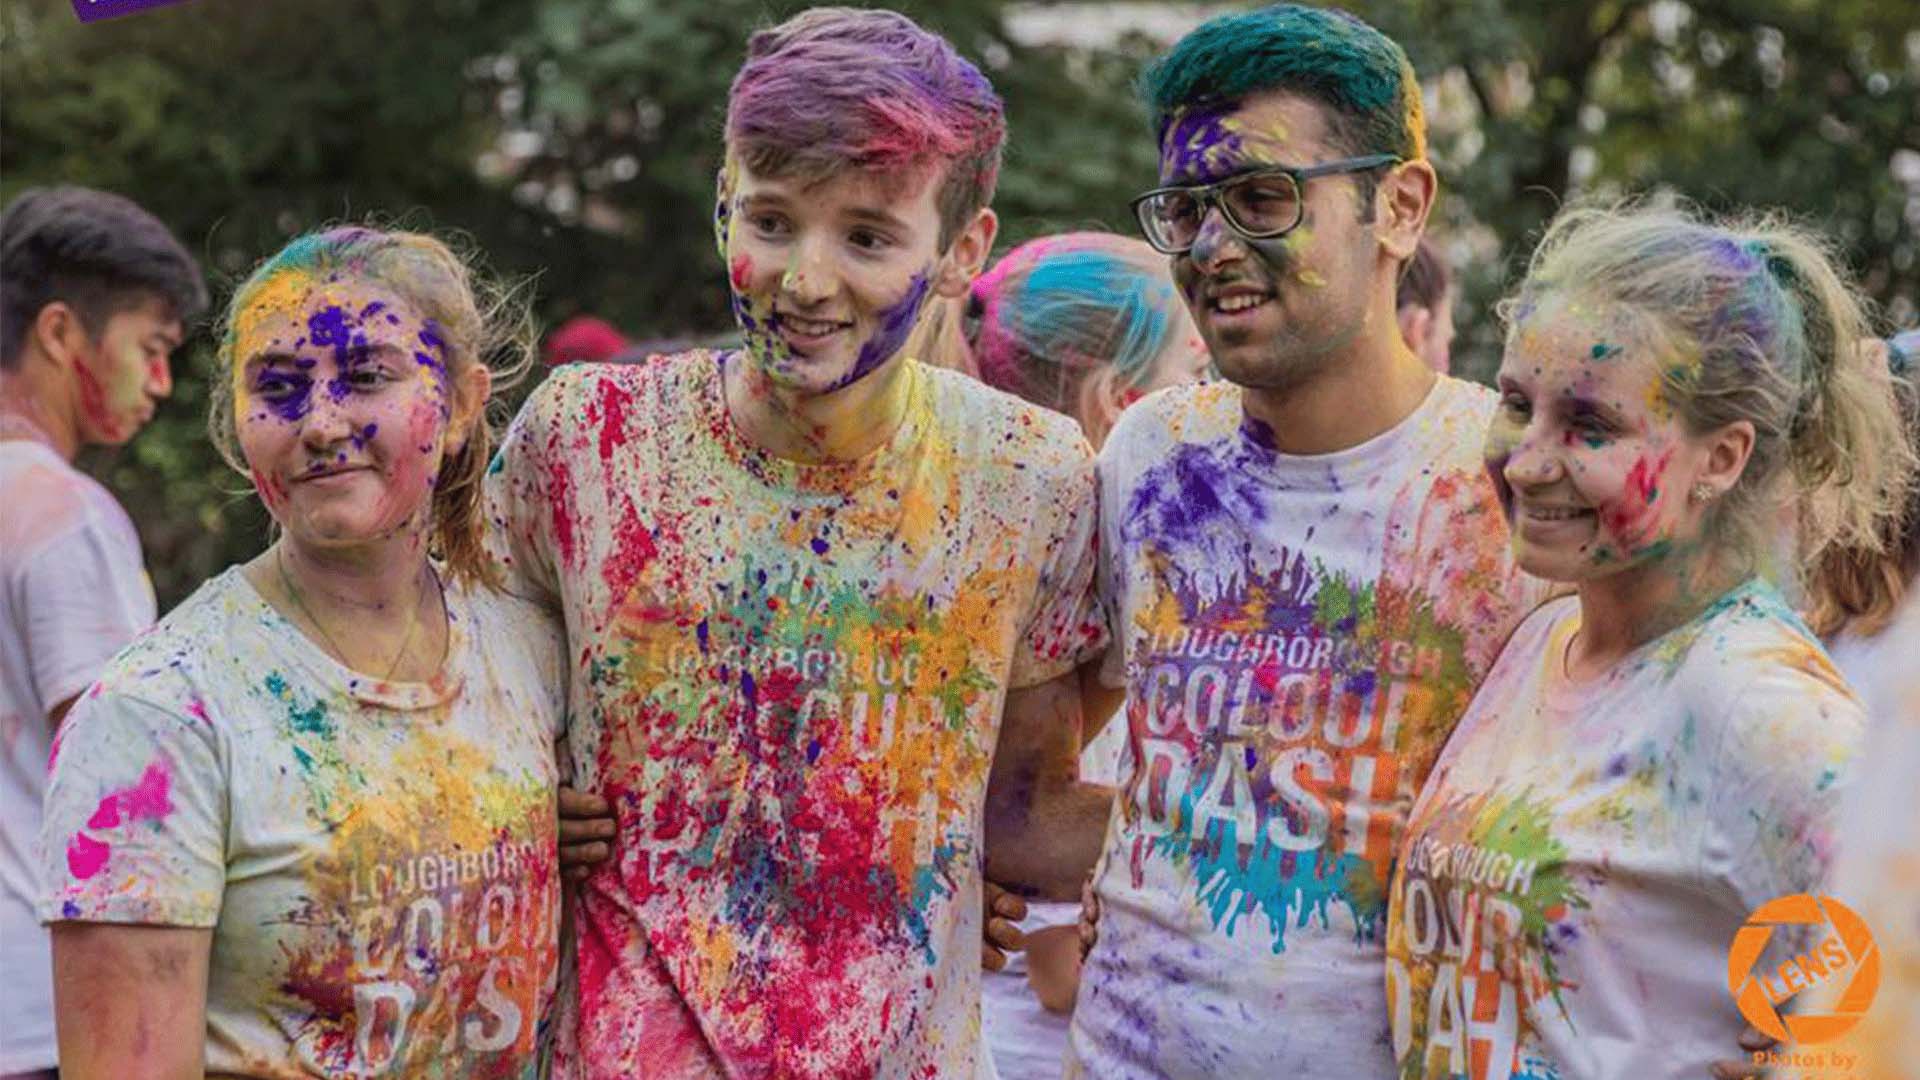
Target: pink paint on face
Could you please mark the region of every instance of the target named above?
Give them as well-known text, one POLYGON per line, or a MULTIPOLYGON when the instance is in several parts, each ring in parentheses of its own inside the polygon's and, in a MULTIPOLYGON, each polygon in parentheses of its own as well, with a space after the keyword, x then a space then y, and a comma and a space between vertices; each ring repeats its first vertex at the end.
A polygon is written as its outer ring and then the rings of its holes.
POLYGON ((1660 559, 1699 528, 1698 516, 1671 492, 1687 490, 1706 461, 1707 450, 1666 403, 1663 374, 1671 359, 1640 343, 1620 314, 1580 299, 1549 297, 1517 323, 1510 335, 1498 381, 1502 401, 1487 431, 1486 460, 1510 522, 1517 561, 1530 573, 1549 580, 1583 581, 1660 559))
MULTIPOLYGON (((164 761, 156 760, 147 766, 140 779, 130 786, 110 792, 99 801, 95 811, 86 824, 87 829, 104 831, 141 821, 159 821, 174 810, 170 795, 172 779, 170 768, 164 761)), ((68 868, 76 878, 87 879, 100 872, 109 860, 111 851, 110 844, 78 831, 67 844, 68 868)))
POLYGON ((159 400, 171 394, 170 356, 183 340, 183 327, 164 302, 152 299, 111 315, 89 351, 76 357, 73 369, 84 442, 100 445, 124 444, 153 418, 159 400))

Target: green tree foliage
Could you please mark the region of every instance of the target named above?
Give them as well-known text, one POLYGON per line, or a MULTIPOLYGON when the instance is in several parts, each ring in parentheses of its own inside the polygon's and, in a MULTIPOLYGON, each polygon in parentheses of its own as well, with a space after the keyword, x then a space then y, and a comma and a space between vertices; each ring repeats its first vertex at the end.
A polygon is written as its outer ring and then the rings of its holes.
MULTIPOLYGON (((7 0, 0 20, 0 199, 34 183, 74 182, 120 190, 155 210, 200 254, 218 293, 291 235, 325 222, 373 219, 466 234, 497 274, 533 277, 544 322, 592 311, 642 338, 708 333, 726 327, 724 284, 708 224, 724 94, 749 32, 803 6, 793 0, 417 0, 201 0, 84 26, 63 0, 7 0)), ((1573 192, 1671 188, 1716 205, 1780 205, 1811 216, 1839 236, 1873 294, 1908 322, 1915 311, 1920 178, 1896 179, 1892 156, 1902 148, 1920 173, 1920 43, 1904 0, 1601 0, 1593 5, 1524 0, 1350 0, 1350 6, 1405 42, 1435 98, 1435 151, 1445 187, 1440 223, 1466 276, 1464 361, 1483 376, 1497 355, 1498 328, 1487 313, 1556 202, 1573 192)), ((998 202, 1005 243, 1072 227, 1130 228, 1125 201, 1153 181, 1154 155, 1129 83, 1155 45, 1138 34, 1095 45, 1037 44, 1009 33, 1009 12, 1059 8, 1074 25, 1073 5, 1011 5, 1000 0, 902 1, 896 6, 947 34, 988 71, 1007 101, 1012 135, 998 202)), ((260 549, 265 521, 243 483, 220 463, 202 435, 212 334, 203 330, 183 353, 177 397, 131 448, 95 461, 138 521, 164 605, 176 601, 213 570, 260 549)))

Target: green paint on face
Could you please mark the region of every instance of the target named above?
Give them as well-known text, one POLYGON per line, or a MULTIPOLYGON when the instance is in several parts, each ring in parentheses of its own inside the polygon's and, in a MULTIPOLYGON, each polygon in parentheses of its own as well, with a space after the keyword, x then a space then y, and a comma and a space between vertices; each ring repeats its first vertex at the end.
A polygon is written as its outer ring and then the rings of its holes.
POLYGON ((1621 346, 1602 342, 1592 345, 1591 356, 1593 360, 1604 360, 1609 359, 1620 354, 1622 350, 1621 346))

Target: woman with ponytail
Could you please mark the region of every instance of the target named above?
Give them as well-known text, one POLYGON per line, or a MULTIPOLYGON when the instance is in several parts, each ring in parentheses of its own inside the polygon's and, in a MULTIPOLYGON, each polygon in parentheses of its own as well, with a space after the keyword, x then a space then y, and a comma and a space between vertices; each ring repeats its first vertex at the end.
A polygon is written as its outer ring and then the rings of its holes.
POLYGON ((1727 990, 1729 943, 1754 908, 1778 897, 1818 890, 1835 842, 1832 807, 1862 733, 1863 712, 1814 635, 1761 572, 1768 523, 1791 511, 1810 610, 1835 601, 1835 592, 1884 588, 1843 568, 1878 551, 1914 468, 1885 375, 1862 360, 1863 319, 1855 297, 1819 241, 1776 219, 1712 222, 1681 209, 1570 209, 1552 224, 1514 301, 1486 453, 1523 569, 1572 588, 1518 627, 1439 759, 1416 803, 1389 896, 1388 983, 1396 1055, 1403 1076, 1699 1077, 1733 1048, 1749 1016, 1777 1004, 1781 961, 1818 944, 1783 926, 1762 957, 1734 956, 1753 971, 1738 1008, 1727 990))
POLYGON ((259 267, 233 296, 221 345, 211 430, 231 463, 248 475, 279 530, 266 553, 213 579, 120 656, 72 712, 54 754, 43 836, 62 1066, 71 1077, 369 1075, 513 1078, 540 1076, 558 964, 559 885, 554 804, 565 675, 557 631, 539 612, 491 590, 479 497, 491 439, 486 409, 491 392, 525 367, 530 334, 523 307, 477 280, 447 246, 425 235, 346 227, 300 237, 259 267))

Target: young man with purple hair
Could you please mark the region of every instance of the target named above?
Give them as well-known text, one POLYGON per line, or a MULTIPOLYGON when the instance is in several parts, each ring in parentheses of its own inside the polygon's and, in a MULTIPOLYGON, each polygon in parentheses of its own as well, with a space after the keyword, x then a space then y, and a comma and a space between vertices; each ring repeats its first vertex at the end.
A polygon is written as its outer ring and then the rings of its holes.
POLYGON ((982 819, 994 825, 993 874, 1066 897, 1096 853, 1107 793, 1078 783, 1078 666, 1105 642, 1094 594, 1094 478, 1090 452, 1070 421, 904 355, 904 343, 929 297, 961 297, 988 254, 997 224, 988 207, 1005 134, 1001 103, 984 77, 941 39, 893 12, 818 8, 754 36, 730 94, 715 223, 745 344, 738 352, 690 352, 640 365, 563 367, 534 394, 509 433, 489 484, 497 544, 515 588, 561 611, 570 637, 572 740, 578 785, 612 800, 618 824, 611 858, 585 878, 579 898, 579 1071, 599 1077, 990 1076, 979 1036, 982 819), (1076 820, 1083 850, 1062 849, 1034 823, 1076 820))
POLYGON ((1538 590, 1518 577, 1479 447, 1497 396, 1429 369, 1403 342, 1395 317, 1395 280, 1419 242, 1437 185, 1426 152, 1420 92, 1402 49, 1368 25, 1339 11, 1285 5, 1213 18, 1175 45, 1143 79, 1161 150, 1160 186, 1135 202, 1144 235, 1173 260, 1173 272, 1225 382, 1171 389, 1138 403, 1119 420, 1100 454, 1101 580, 1116 639, 1104 675, 1124 689, 1134 771, 1115 804, 1094 886, 1101 919, 1074 1014, 1069 1072, 1105 1080, 1154 1077, 1374 1077, 1394 1075, 1383 941, 1388 877, 1413 796, 1496 651, 1538 590))

